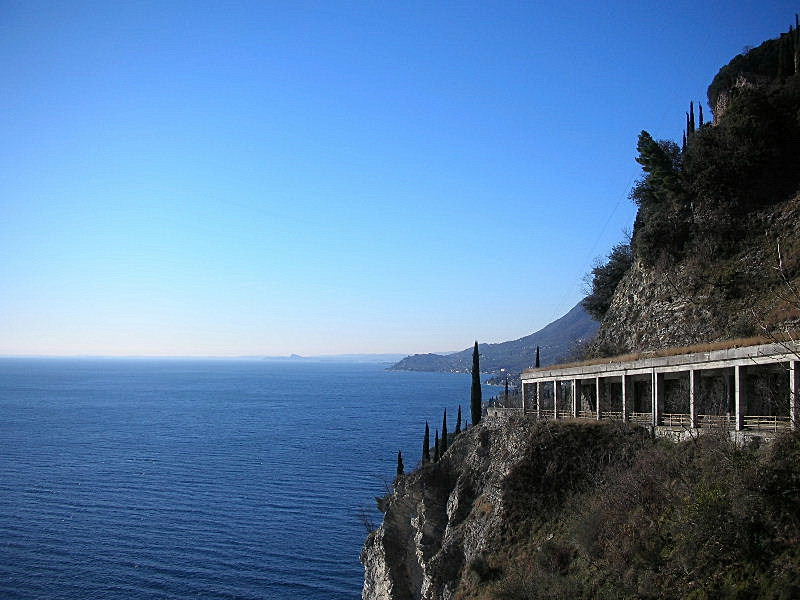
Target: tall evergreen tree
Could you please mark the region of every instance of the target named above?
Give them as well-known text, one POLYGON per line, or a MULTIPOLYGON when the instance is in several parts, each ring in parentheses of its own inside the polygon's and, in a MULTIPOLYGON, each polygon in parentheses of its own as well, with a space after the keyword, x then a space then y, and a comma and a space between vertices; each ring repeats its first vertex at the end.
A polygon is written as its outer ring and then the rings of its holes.
POLYGON ((689 123, 689 130, 687 133, 687 142, 695 132, 695 117, 693 101, 690 102, 689 123))
POLYGON ((795 14, 795 23, 794 34, 793 47, 794 53, 793 57, 794 61, 794 72, 796 73, 800 72, 800 14, 795 14))
POLYGON ((397 477, 400 477, 404 475, 404 464, 403 460, 402 453, 399 449, 398 451, 397 458, 397 477))
POLYGON ((440 457, 440 446, 439 433, 437 428, 435 433, 434 456, 434 462, 438 462, 438 461, 440 457))
POLYGON ((462 414, 461 409, 461 405, 459 405, 458 408, 456 426, 454 433, 458 435, 461 431, 462 414))
POLYGON ((536 347, 535 364, 535 368, 539 368, 540 366, 540 350, 539 346, 536 347))
POLYGON ((704 119, 703 108, 701 103, 698 103, 699 113, 699 123, 698 128, 702 128, 704 124, 704 119))
MULTIPOLYGON (((782 35, 779 42, 777 57, 778 61, 777 70, 777 74, 779 78, 784 78, 790 70, 787 66, 787 57, 789 54, 786 47, 787 43, 786 36, 782 35)), ((791 37, 791 26, 788 37, 791 37)), ((792 44, 790 40, 788 44, 791 48, 792 44)))
POLYGON ((796 32, 791 24, 788 33, 781 36, 778 52, 778 77, 790 77, 796 72, 797 68, 795 60, 795 52, 796 48, 795 44, 796 32))
POLYGON ((423 464, 431 462, 430 448, 429 427, 427 420, 425 426, 425 430, 423 444, 422 460, 423 464))
POLYGON ((440 452, 442 456, 445 453, 448 447, 448 438, 447 415, 446 408, 444 411, 442 427, 441 449, 440 452))
POLYGON ((504 398, 504 406, 508 406, 509 387, 508 384, 508 376, 505 377, 504 398))
POLYGON ((476 340, 474 347, 472 361, 472 375, 471 398, 471 417, 473 425, 477 425, 481 419, 481 412, 482 394, 480 376, 479 354, 478 343, 476 340))

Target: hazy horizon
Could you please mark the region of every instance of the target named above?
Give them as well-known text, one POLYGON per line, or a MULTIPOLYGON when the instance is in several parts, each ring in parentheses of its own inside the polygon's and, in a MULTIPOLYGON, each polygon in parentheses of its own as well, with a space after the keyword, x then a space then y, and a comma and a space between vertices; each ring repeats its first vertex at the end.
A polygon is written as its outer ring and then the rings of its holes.
MULTIPOLYGON (((253 360, 275 361, 308 360, 355 359, 361 357, 369 358, 388 357, 405 357, 410 353, 364 353, 356 354, 352 353, 338 354, 300 355, 294 353, 285 355, 217 355, 189 354, 185 355, 131 354, 106 355, 94 354, 2 354, 0 358, 55 358, 122 359, 188 359, 253 360)), ((443 354, 452 352, 448 351, 443 354)))
POLYGON ((798 6, 789 2, 583 4, 567 3, 496 5, 482 3, 373 5, 328 2, 219 4, 207 2, 131 3, 5 3, 0 10, 0 68, 7 91, 0 100, 0 118, 7 141, 0 150, 0 355, 219 356, 425 353, 521 338, 563 315, 582 298, 583 276, 632 224, 636 208, 626 196, 641 170, 634 160, 639 131, 679 141, 689 101, 705 101, 706 87, 720 67, 744 49, 786 31, 798 6))

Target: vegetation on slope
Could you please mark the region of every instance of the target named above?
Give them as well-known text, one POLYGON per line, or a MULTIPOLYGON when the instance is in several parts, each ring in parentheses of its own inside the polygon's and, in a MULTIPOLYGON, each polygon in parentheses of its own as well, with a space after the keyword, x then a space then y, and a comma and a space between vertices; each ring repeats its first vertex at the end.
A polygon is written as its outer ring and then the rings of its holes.
POLYGON ((619 243, 614 246, 609 253, 606 262, 597 264, 592 270, 589 277, 591 290, 581 303, 588 313, 598 321, 602 320, 609 308, 615 291, 619 282, 632 265, 633 259, 631 243, 619 243))
POLYGON ((631 198, 640 206, 634 232, 634 249, 636 256, 653 264, 663 256, 677 260, 699 250, 729 255, 736 252, 736 239, 747 234, 750 213, 787 200, 797 191, 800 184, 800 73, 779 64, 783 53, 775 51, 798 37, 794 31, 777 40, 771 40, 743 55, 738 56, 720 71, 709 88, 709 97, 715 100, 724 93, 728 99, 727 107, 714 124, 702 123, 696 129, 692 107, 682 148, 670 141, 657 142, 644 130, 640 136, 637 148, 644 175, 632 190, 631 198))
POLYGON ((736 58, 720 70, 708 90, 710 102, 717 112, 714 124, 695 119, 694 105, 690 105, 683 145, 667 140, 656 140, 645 130, 639 135, 637 160, 642 166, 642 176, 630 193, 638 207, 629 254, 623 253, 624 245, 615 248, 606 262, 593 269, 591 291, 585 305, 594 316, 603 320, 594 355, 604 355, 754 335, 798 319, 798 307, 777 301, 775 291, 787 280, 794 281, 800 277, 800 233, 796 225, 800 204, 800 34, 795 29, 736 58), (778 273, 777 243, 781 244, 784 272, 778 273))
POLYGON ((726 436, 707 435, 679 444, 649 439, 636 430, 617 424, 577 423, 537 424, 536 441, 505 481, 504 500, 507 507, 503 529, 494 540, 494 549, 473 561, 460 584, 457 599, 468 599, 609 598, 797 598, 800 591, 800 434, 787 434, 768 447, 736 447, 726 436))

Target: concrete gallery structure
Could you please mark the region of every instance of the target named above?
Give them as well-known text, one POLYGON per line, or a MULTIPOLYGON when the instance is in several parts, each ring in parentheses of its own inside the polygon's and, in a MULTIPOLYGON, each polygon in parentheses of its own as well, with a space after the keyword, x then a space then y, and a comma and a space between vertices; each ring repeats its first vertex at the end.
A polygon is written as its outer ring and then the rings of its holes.
MULTIPOLYGON (((737 431, 772 431, 798 427, 798 396, 800 392, 800 344, 793 342, 756 345, 698 352, 688 348, 685 353, 670 351, 643 357, 616 357, 593 363, 567 364, 528 370, 521 374, 522 411, 546 419, 580 418, 585 419, 614 419, 662 428, 694 429, 708 427, 722 427, 737 431)), ((512 410, 518 413, 518 409, 496 409, 492 414, 512 410)))

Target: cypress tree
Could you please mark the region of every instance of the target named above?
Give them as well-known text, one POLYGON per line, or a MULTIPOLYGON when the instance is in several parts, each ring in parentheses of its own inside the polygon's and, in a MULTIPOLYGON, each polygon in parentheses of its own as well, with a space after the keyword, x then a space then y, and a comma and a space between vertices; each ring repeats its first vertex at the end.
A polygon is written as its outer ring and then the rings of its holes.
POLYGON ((400 477, 404 475, 404 464, 402 454, 402 453, 399 449, 397 456, 397 477, 400 477))
POLYGON ((704 117, 702 104, 698 103, 699 113, 699 124, 698 128, 702 128, 704 124, 704 117))
POLYGON ((445 408, 443 418, 442 429, 441 448, 440 455, 444 455, 448 447, 448 439, 447 416, 446 410, 445 408))
POLYGON ((800 72, 800 15, 796 13, 795 18, 795 22, 793 46, 794 56, 793 54, 794 73, 800 72))
POLYGON ((509 387, 508 384, 508 376, 505 377, 504 399, 504 406, 508 406, 509 387))
POLYGON ((459 405, 458 408, 456 426, 454 434, 459 434, 461 431, 461 424, 462 418, 461 405, 459 405))
POLYGON ((791 24, 788 33, 781 36, 779 44, 778 55, 778 77, 789 77, 795 73, 797 69, 795 58, 796 56, 796 47, 795 43, 796 33, 791 24))
POLYGON ((472 361, 472 375, 471 398, 471 417, 473 425, 477 425, 481 419, 481 409, 482 395, 480 377, 479 355, 478 344, 476 340, 474 347, 472 361))
POLYGON ((425 426, 425 431, 423 443, 423 447, 422 460, 423 464, 429 463, 431 459, 430 452, 429 427, 427 420, 425 426))
POLYGON ((687 135, 687 140, 691 138, 695 131, 695 116, 693 102, 694 101, 690 102, 689 123, 689 131, 687 135))
POLYGON ((440 457, 440 445, 438 428, 435 433, 434 457, 434 462, 438 462, 438 461, 440 457))
POLYGON ((539 368, 540 366, 540 350, 539 346, 536 347, 535 364, 535 368, 539 368))
POLYGON ((686 135, 685 130, 683 133, 681 150, 683 151, 681 152, 685 152, 686 148, 686 135))
MULTIPOLYGON (((786 56, 787 56, 785 40, 783 34, 780 39, 777 58, 778 58, 777 74, 779 78, 784 78, 787 74, 786 56)), ((791 26, 789 35, 791 36, 791 26)))

